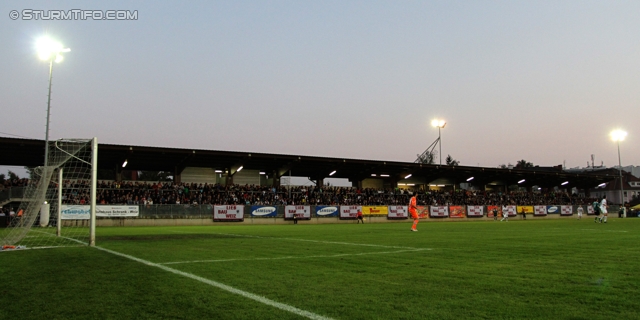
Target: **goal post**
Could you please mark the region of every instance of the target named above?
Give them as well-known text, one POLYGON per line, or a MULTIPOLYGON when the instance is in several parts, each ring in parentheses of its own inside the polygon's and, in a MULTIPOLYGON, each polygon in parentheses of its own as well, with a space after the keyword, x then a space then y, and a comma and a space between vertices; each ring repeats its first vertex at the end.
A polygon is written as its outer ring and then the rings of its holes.
POLYGON ((89 246, 95 246, 95 234, 96 214, 97 176, 97 160, 98 144, 97 139, 98 138, 94 137, 91 142, 92 157, 91 158, 91 174, 90 201, 90 233, 89 246))
POLYGON ((97 159, 98 147, 97 138, 91 139, 62 139, 51 142, 48 156, 48 165, 30 170, 31 176, 22 201, 18 207, 16 215, 12 217, 7 228, 0 233, 0 243, 3 247, 36 248, 83 245, 95 245, 96 188, 97 184, 97 159))

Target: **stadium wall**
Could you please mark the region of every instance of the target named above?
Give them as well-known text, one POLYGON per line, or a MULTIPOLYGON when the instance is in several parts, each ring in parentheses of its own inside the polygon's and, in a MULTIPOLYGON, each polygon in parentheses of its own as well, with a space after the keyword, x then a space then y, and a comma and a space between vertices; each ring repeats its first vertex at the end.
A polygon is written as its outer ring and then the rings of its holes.
MULTIPOLYGON (((149 206, 140 206, 140 214, 136 217, 97 217, 97 226, 190 226, 223 225, 246 224, 273 225, 293 224, 293 219, 285 219, 285 206, 277 206, 272 216, 257 216, 252 213, 257 206, 240 206, 242 211, 235 220, 227 221, 214 220, 213 211, 214 207, 210 205, 191 206, 187 205, 153 205, 149 206)), ((311 212, 307 217, 298 219, 298 224, 331 224, 354 223, 358 222, 353 218, 341 218, 337 216, 320 216, 315 213, 323 206, 303 206, 309 208, 311 212)), ((423 222, 453 222, 476 221, 494 221, 493 216, 489 216, 485 206, 485 211, 482 216, 472 217, 465 214, 459 217, 448 216, 436 217, 425 214, 421 220, 423 222)), ((577 219, 577 206, 570 206, 573 210, 571 214, 563 215, 558 211, 541 215, 535 215, 530 212, 526 214, 526 220, 565 219, 577 219)), ((385 214, 364 215, 366 223, 407 223, 412 220, 406 217, 396 218, 391 218, 385 214)), ((611 205, 609 217, 614 219, 618 217, 618 208, 611 205)), ((524 220, 521 213, 516 213, 508 218, 512 220, 524 220)), ((582 218, 587 219, 595 217, 585 210, 582 218)), ((66 221, 63 223, 72 223, 72 221, 66 221)), ((551 208, 560 206, 547 206, 551 208)), ((498 219, 502 218, 501 214, 498 219)))

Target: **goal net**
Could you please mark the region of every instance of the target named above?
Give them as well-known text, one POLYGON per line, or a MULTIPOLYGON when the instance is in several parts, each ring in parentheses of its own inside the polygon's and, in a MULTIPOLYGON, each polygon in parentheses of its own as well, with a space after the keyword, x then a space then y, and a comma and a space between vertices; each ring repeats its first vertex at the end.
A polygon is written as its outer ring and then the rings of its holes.
POLYGON ((37 167, 32 170, 28 185, 25 189, 23 198, 15 215, 11 217, 8 227, 0 233, 1 245, 5 248, 40 248, 64 246, 95 245, 95 209, 97 157, 97 138, 91 140, 65 139, 50 142, 47 166, 37 167))

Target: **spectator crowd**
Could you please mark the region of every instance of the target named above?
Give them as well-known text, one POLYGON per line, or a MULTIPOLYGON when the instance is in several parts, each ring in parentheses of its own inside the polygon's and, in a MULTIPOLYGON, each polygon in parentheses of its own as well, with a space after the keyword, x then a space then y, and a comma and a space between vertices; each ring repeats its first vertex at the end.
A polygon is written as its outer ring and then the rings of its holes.
MULTIPOLYGON (((97 204, 139 205, 164 204, 187 204, 194 205, 205 204, 228 205, 407 205, 414 192, 418 192, 418 205, 570 205, 583 205, 592 203, 595 199, 564 192, 536 192, 514 191, 505 192, 469 190, 443 191, 426 190, 412 191, 401 189, 383 189, 325 186, 320 187, 312 186, 281 186, 277 187, 250 185, 226 185, 201 183, 146 182, 126 181, 99 181, 97 185, 97 204)), ((88 204, 89 198, 88 181, 64 181, 65 187, 71 191, 63 196, 63 202, 69 204, 88 204)))

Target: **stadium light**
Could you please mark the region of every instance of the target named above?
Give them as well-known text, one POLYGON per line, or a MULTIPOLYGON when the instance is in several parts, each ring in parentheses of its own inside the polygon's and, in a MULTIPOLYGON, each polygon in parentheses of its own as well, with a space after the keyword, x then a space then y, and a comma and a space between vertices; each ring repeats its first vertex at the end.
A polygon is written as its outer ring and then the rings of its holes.
POLYGON ((468 182, 474 179, 474 177, 471 177, 466 180, 468 182))
POLYGON ((444 128, 446 124, 446 121, 439 119, 435 119, 430 123, 435 127, 444 128))
POLYGON ((215 173, 221 173, 224 171, 220 170, 215 170, 215 173))
POLYGON ((243 168, 243 166, 240 166, 236 171, 236 173, 241 171, 243 168))
POLYGON ((64 48, 62 44, 46 36, 39 38, 36 42, 36 48, 38 52, 38 55, 41 60, 55 60, 55 62, 60 62, 63 58, 61 53, 70 52, 70 48, 64 48))
POLYGON ((128 159, 127 159, 123 162, 122 166, 123 168, 127 166, 128 162, 128 159))
POLYGON ((384 177, 389 177, 389 175, 387 174, 382 174, 379 176, 384 177))
POLYGON ((518 180, 518 184, 520 184, 526 181, 527 180, 523 179, 519 181, 518 180))
POLYGON ((333 176, 336 172, 336 170, 332 171, 329 175, 329 176, 333 176))
MULTIPOLYGON (((627 136, 627 132, 618 129, 611 132, 610 135, 613 141, 617 143, 618 152, 619 166, 620 189, 620 195, 621 205, 624 209, 624 192, 622 174, 622 170, 620 152, 620 141, 624 141, 625 137, 627 136)), ((626 215, 626 210, 625 213, 626 215)))
POLYGON ((47 107, 45 142, 45 150, 44 167, 48 167, 49 132, 50 112, 51 93, 52 77, 52 70, 53 62, 60 63, 63 59, 62 53, 69 52, 70 48, 65 48, 62 44, 46 36, 39 38, 36 42, 36 48, 38 55, 41 60, 48 60, 50 65, 49 76, 49 83, 47 107))
POLYGON ((606 186, 606 183, 602 183, 597 186, 598 187, 602 187, 606 186))
POLYGON ((261 175, 265 175, 266 173, 267 172, 262 172, 262 171, 258 173, 261 175))
POLYGON ((441 129, 445 127, 446 125, 446 121, 441 119, 434 119, 433 121, 432 119, 431 125, 438 128, 438 134, 439 132, 438 141, 439 149, 440 165, 442 165, 442 161, 441 142, 441 129))
POLYGON ((560 184, 563 186, 566 185, 570 182, 568 181, 566 181, 560 184))
POLYGON ((378 175, 374 174, 371 174, 372 177, 376 177, 378 175))
POLYGON ((413 174, 408 174, 408 175, 403 178, 406 179, 407 179, 411 177, 412 175, 413 174))

